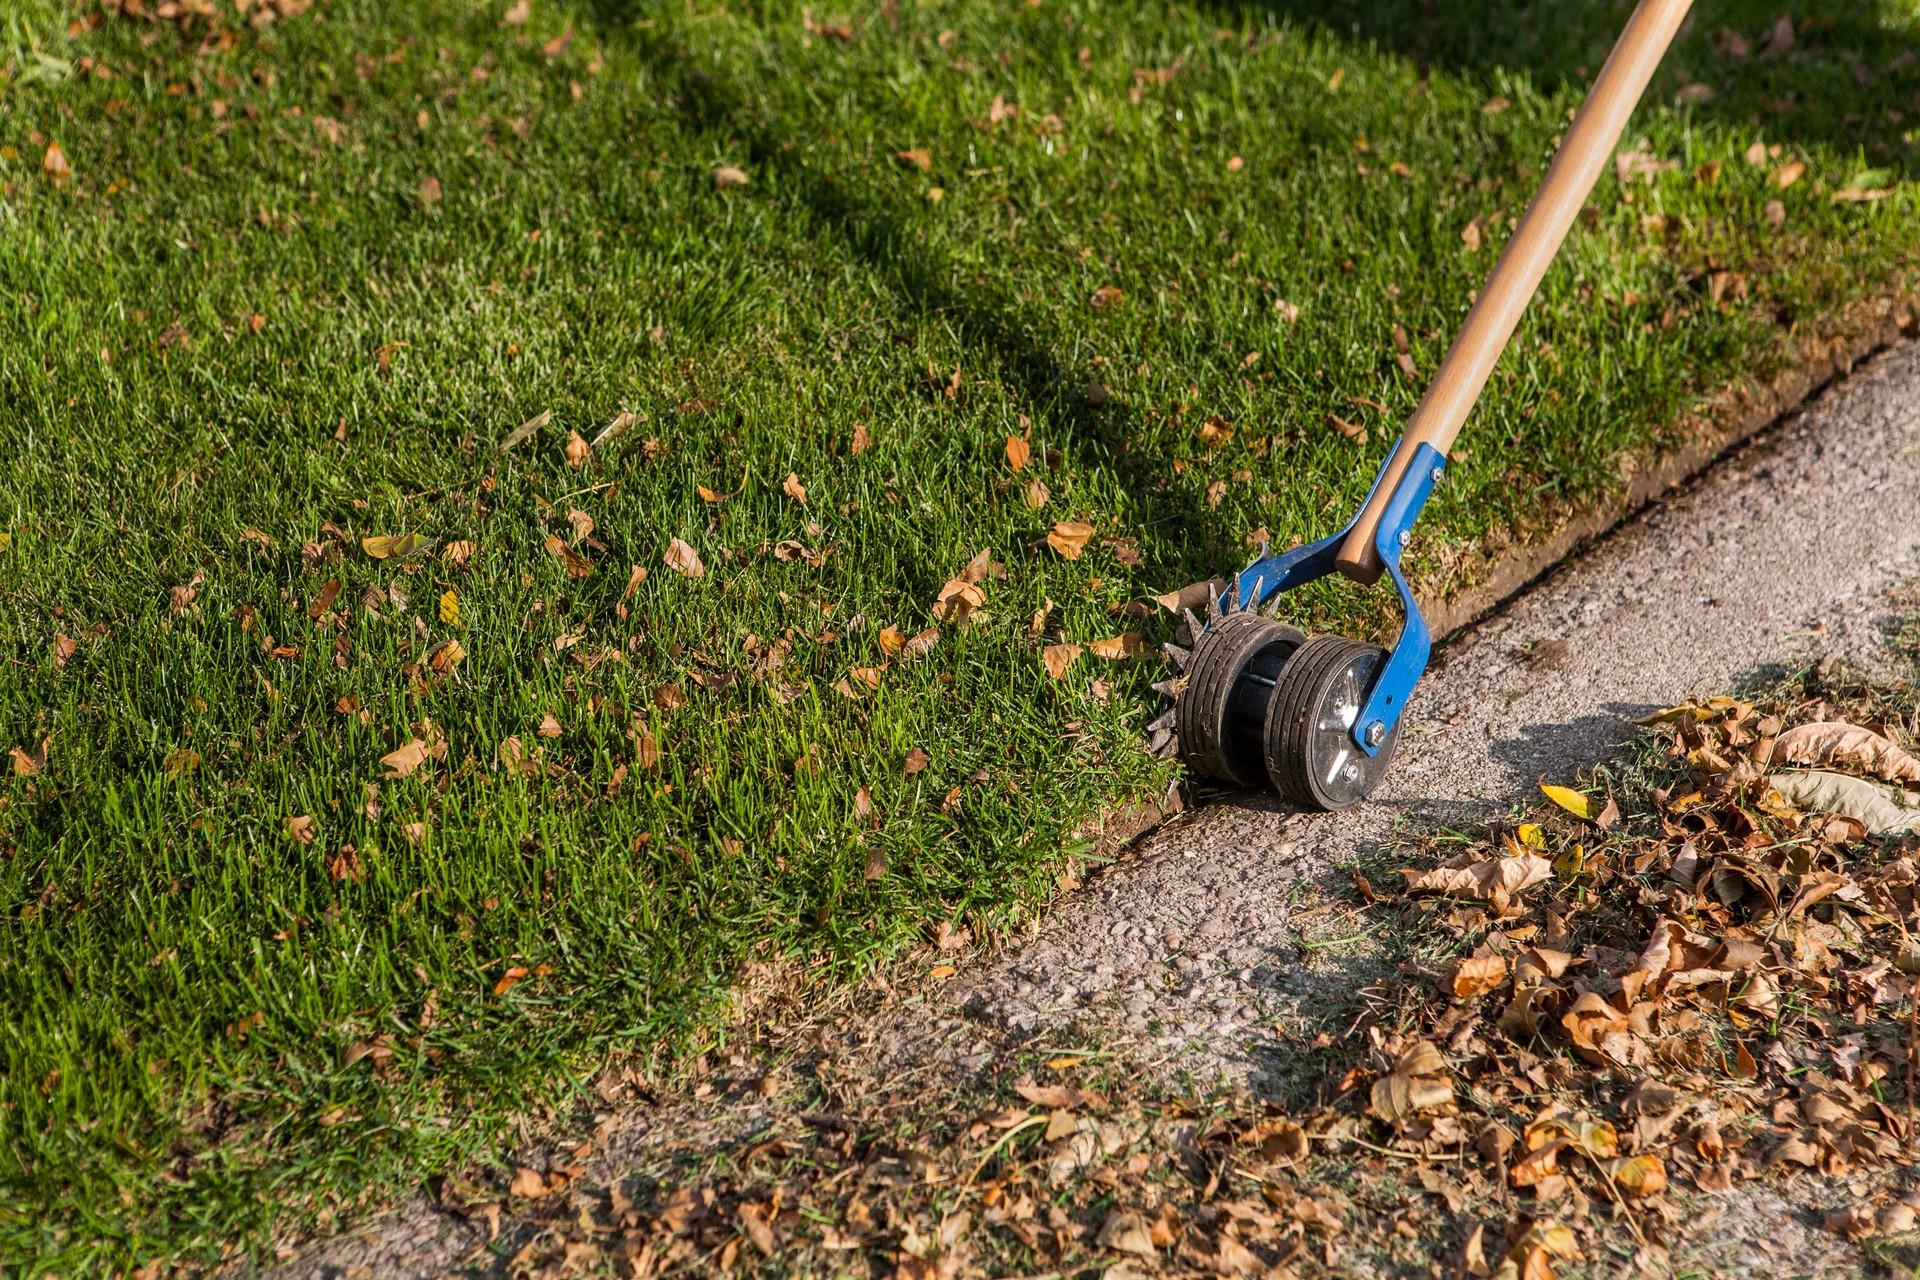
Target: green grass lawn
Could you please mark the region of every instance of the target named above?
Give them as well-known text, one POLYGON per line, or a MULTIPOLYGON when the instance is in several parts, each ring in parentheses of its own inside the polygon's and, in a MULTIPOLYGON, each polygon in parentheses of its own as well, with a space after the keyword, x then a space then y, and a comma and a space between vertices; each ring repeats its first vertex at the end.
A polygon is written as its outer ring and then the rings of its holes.
MULTIPOLYGON (((1084 817, 1169 782, 1138 741, 1163 667, 1083 656, 1055 681, 1039 647, 1167 632, 1129 604, 1244 563, 1256 529, 1282 544, 1333 529, 1358 500, 1526 199, 1625 5, 959 3, 367 2, 179 5, 23 3, 0 16, 0 638, 0 751, 16 748, 0 811, 0 1267, 72 1271, 271 1248, 478 1155, 613 1055, 662 1056, 706 1043, 731 980, 754 959, 844 978, 939 925, 996 930, 1047 903, 1084 817), (892 648, 933 626, 940 589, 984 548, 994 563, 979 611, 919 657, 892 648), (1044 545, 1057 521, 1096 529, 1075 560, 1044 545), (422 550, 375 560, 362 540, 412 534, 422 550), (676 537, 704 563, 696 579, 665 562, 676 537)), ((1863 301, 1905 285, 1919 244, 1908 120, 1920 123, 1914 6, 1819 0, 1784 40, 1767 5, 1705 4, 1630 132, 1650 171, 1606 178, 1496 377, 1423 526, 1415 567, 1439 589, 1469 582, 1494 548, 1618 490, 1629 463, 1672 445, 1731 380, 1774 372, 1863 301)), ((1298 604, 1316 625, 1376 629, 1391 617, 1387 595, 1324 590, 1298 604)))

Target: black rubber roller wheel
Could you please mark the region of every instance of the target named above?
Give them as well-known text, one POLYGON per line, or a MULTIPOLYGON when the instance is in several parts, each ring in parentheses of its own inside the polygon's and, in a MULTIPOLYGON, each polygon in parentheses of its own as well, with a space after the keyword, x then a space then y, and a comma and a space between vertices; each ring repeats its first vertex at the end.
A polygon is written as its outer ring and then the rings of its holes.
POLYGON ((1265 782, 1263 737, 1269 702, 1279 672, 1306 636, 1293 627, 1248 611, 1229 613, 1201 634, 1187 668, 1187 683, 1176 702, 1176 728, 1183 757, 1195 772, 1246 787, 1257 787, 1265 782))
POLYGON ((1383 649, 1330 634, 1305 640, 1282 671, 1270 702, 1264 735, 1266 769, 1275 787, 1289 800, 1307 810, 1330 811, 1349 809, 1368 797, 1385 774, 1397 742, 1398 724, 1371 758, 1354 742, 1351 731, 1387 655, 1383 649))

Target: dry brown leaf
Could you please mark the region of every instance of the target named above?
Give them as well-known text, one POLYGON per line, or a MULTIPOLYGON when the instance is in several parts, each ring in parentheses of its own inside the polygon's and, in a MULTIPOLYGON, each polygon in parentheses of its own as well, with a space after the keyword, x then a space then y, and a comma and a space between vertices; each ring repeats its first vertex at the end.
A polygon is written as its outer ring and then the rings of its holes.
POLYGON ((1147 647, 1141 636, 1135 633, 1125 633, 1118 636, 1087 642, 1087 651, 1097 657, 1112 661, 1134 658, 1145 652, 1147 647))
POLYGON ((861 423, 856 423, 850 440, 849 451, 851 456, 857 456, 872 446, 872 438, 866 426, 861 423))
POLYGON ((1024 495, 1025 505, 1031 509, 1038 510, 1045 507, 1049 496, 1049 492, 1045 484, 1040 480, 1036 478, 1029 483, 1024 495))
POLYGON ((698 579, 706 577, 706 571, 700 557, 690 545, 678 537, 672 539, 662 558, 669 568, 687 578, 698 579))
POLYGON ((1091 297, 1091 306, 1097 310, 1103 310, 1119 303, 1124 299, 1124 292, 1114 285, 1103 285, 1095 290, 1091 297))
POLYGON ((577 430, 569 430, 569 437, 564 450, 566 462, 570 468, 577 469, 584 466, 591 458, 591 449, 584 437, 579 434, 577 430))
POLYGON ((1777 167, 1770 176, 1769 181, 1777 188, 1783 190, 1791 186, 1803 176, 1807 167, 1804 162, 1794 161, 1777 167))
POLYGON ((905 658, 916 659, 924 657, 936 647, 941 637, 941 630, 937 627, 930 627, 918 633, 903 643, 901 650, 905 658))
POLYGON ((442 187, 437 177, 430 175, 422 179, 417 189, 417 199, 423 208, 430 210, 437 206, 442 198, 442 187))
POLYGON ((1027 441, 1017 436, 1007 436, 1005 447, 1005 456, 1010 469, 1016 473, 1022 470, 1027 464, 1031 455, 1031 447, 1027 441))
POLYGON ((1477 252, 1482 244, 1482 233, 1478 222, 1475 218, 1467 223, 1460 233, 1460 238, 1463 244, 1469 252, 1477 252))
POLYGON ((1456 967, 1450 985, 1454 996, 1463 999, 1473 998, 1495 989, 1506 979, 1507 964, 1504 958, 1496 954, 1464 958, 1456 967))
POLYGON ((499 25, 503 27, 524 25, 530 16, 530 0, 518 0, 503 14, 499 25))
POLYGON ((904 760, 904 772, 908 775, 916 774, 926 768, 931 761, 931 756, 923 749, 917 747, 910 750, 904 760))
POLYGON ((783 492, 790 498, 804 506, 807 501, 807 492, 794 473, 789 473, 782 485, 783 492))
POLYGON ((1775 742, 1773 761, 1793 764, 1842 766, 1862 770, 1887 780, 1920 782, 1920 760, 1889 739, 1870 730, 1843 722, 1818 722, 1796 726, 1780 734, 1775 742))
POLYGON ((1213 416, 1204 421, 1198 429, 1197 433, 1202 443, 1210 450, 1223 447, 1233 439, 1234 431, 1226 420, 1217 416, 1213 416))
MULTIPOLYGON (((546 1197, 552 1190, 544 1176, 531 1168, 519 1167, 509 1185, 509 1194, 516 1197, 530 1199, 538 1199, 546 1197)), ((524 0, 518 7, 524 8, 524 0)), ((496 994, 505 994, 498 990, 496 994)), ((520 976, 525 976, 523 969, 520 976)))
POLYGON ((1042 652, 1043 663, 1049 675, 1055 680, 1062 679, 1073 662, 1082 651, 1079 645, 1068 643, 1046 646, 1042 652))
POLYGON ((549 553, 563 562, 569 577, 578 579, 590 576, 594 570, 592 564, 560 538, 556 535, 550 534, 545 539, 545 548, 549 553))
POLYGON ((390 779, 409 777, 427 757, 427 749, 425 743, 418 739, 414 739, 380 758, 388 771, 386 776, 390 779))
POLYGON ((1454 866, 1444 866, 1426 871, 1403 870, 1409 893, 1436 892, 1458 897, 1490 899, 1497 893, 1510 897, 1552 876, 1552 866, 1545 858, 1529 853, 1454 866))
POLYGON ((10 760, 13 771, 17 776, 26 777, 38 776, 45 768, 47 749, 47 744, 44 740, 37 750, 31 754, 19 747, 12 748, 10 752, 10 760))
POLYGON ((877 637, 877 642, 883 653, 889 656, 897 655, 905 645, 905 639, 898 629, 890 624, 881 629, 877 637))
POLYGON ((545 714, 542 719, 537 731, 540 737, 552 739, 561 736, 564 731, 560 722, 552 714, 545 714))
POLYGON ((317 835, 314 820, 310 815, 298 815, 285 818, 285 827, 289 836, 302 845, 310 845, 317 835))
POLYGON ((189 582, 171 587, 169 591, 169 609, 171 614, 178 616, 191 607, 197 595, 197 588, 204 580, 204 575, 197 573, 189 582))
POLYGON ((632 565, 630 569, 630 574, 621 597, 622 604, 630 599, 647 578, 647 571, 642 565, 632 565))
POLYGON ((1226 579, 1216 578, 1207 581, 1190 584, 1175 591, 1152 597, 1168 612, 1178 616, 1187 611, 1196 611, 1206 609, 1215 595, 1224 594, 1231 585, 1226 579))
POLYGON ((724 190, 749 185, 750 179, 746 172, 736 166, 717 166, 711 172, 710 177, 715 190, 724 190))
POLYGON ((72 171, 69 163, 57 141, 50 141, 44 153, 41 167, 44 174, 57 185, 63 184, 70 179, 72 171))
POLYGON ((1108 1216, 1100 1231, 1096 1242, 1100 1247, 1116 1252, 1128 1253, 1147 1258, 1154 1258, 1158 1256, 1147 1222, 1140 1214, 1116 1210, 1108 1216))
POLYGON ((1082 522, 1066 521, 1056 523, 1049 532, 1046 539, 1048 545, 1065 559, 1076 560, 1082 555, 1087 544, 1096 531, 1094 526, 1082 522))

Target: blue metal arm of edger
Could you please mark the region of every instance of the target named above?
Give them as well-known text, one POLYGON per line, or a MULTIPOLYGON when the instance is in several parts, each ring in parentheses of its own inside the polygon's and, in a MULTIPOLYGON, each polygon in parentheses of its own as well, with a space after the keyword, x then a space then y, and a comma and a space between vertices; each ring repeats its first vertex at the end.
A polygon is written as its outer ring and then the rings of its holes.
MULTIPOLYGON (((1405 612, 1402 630, 1351 731, 1356 745, 1371 758, 1399 720, 1409 694, 1424 671, 1431 652, 1431 636, 1400 567, 1401 554, 1412 527, 1444 469, 1444 457, 1430 445, 1420 445, 1382 515, 1376 534, 1376 549, 1397 588, 1405 612)), ((1240 573, 1237 584, 1240 607, 1256 607, 1274 595, 1333 572, 1335 555, 1354 523, 1350 522, 1338 534, 1256 562, 1240 573)), ((1384 462, 1372 486, 1377 489, 1386 466, 1384 462)))

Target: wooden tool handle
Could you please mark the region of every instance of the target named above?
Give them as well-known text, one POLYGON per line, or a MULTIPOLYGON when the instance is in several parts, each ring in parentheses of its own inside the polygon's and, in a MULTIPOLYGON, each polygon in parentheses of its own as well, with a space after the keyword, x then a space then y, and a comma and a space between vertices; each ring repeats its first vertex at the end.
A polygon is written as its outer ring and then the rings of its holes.
POLYGON ((1507 342, 1609 158, 1627 122, 1689 8, 1692 0, 1640 0, 1568 131, 1542 183, 1410 421, 1382 479, 1340 549, 1335 564, 1348 578, 1371 585, 1384 571, 1374 544, 1381 513, 1419 445, 1426 442, 1445 455, 1472 409, 1507 342))

